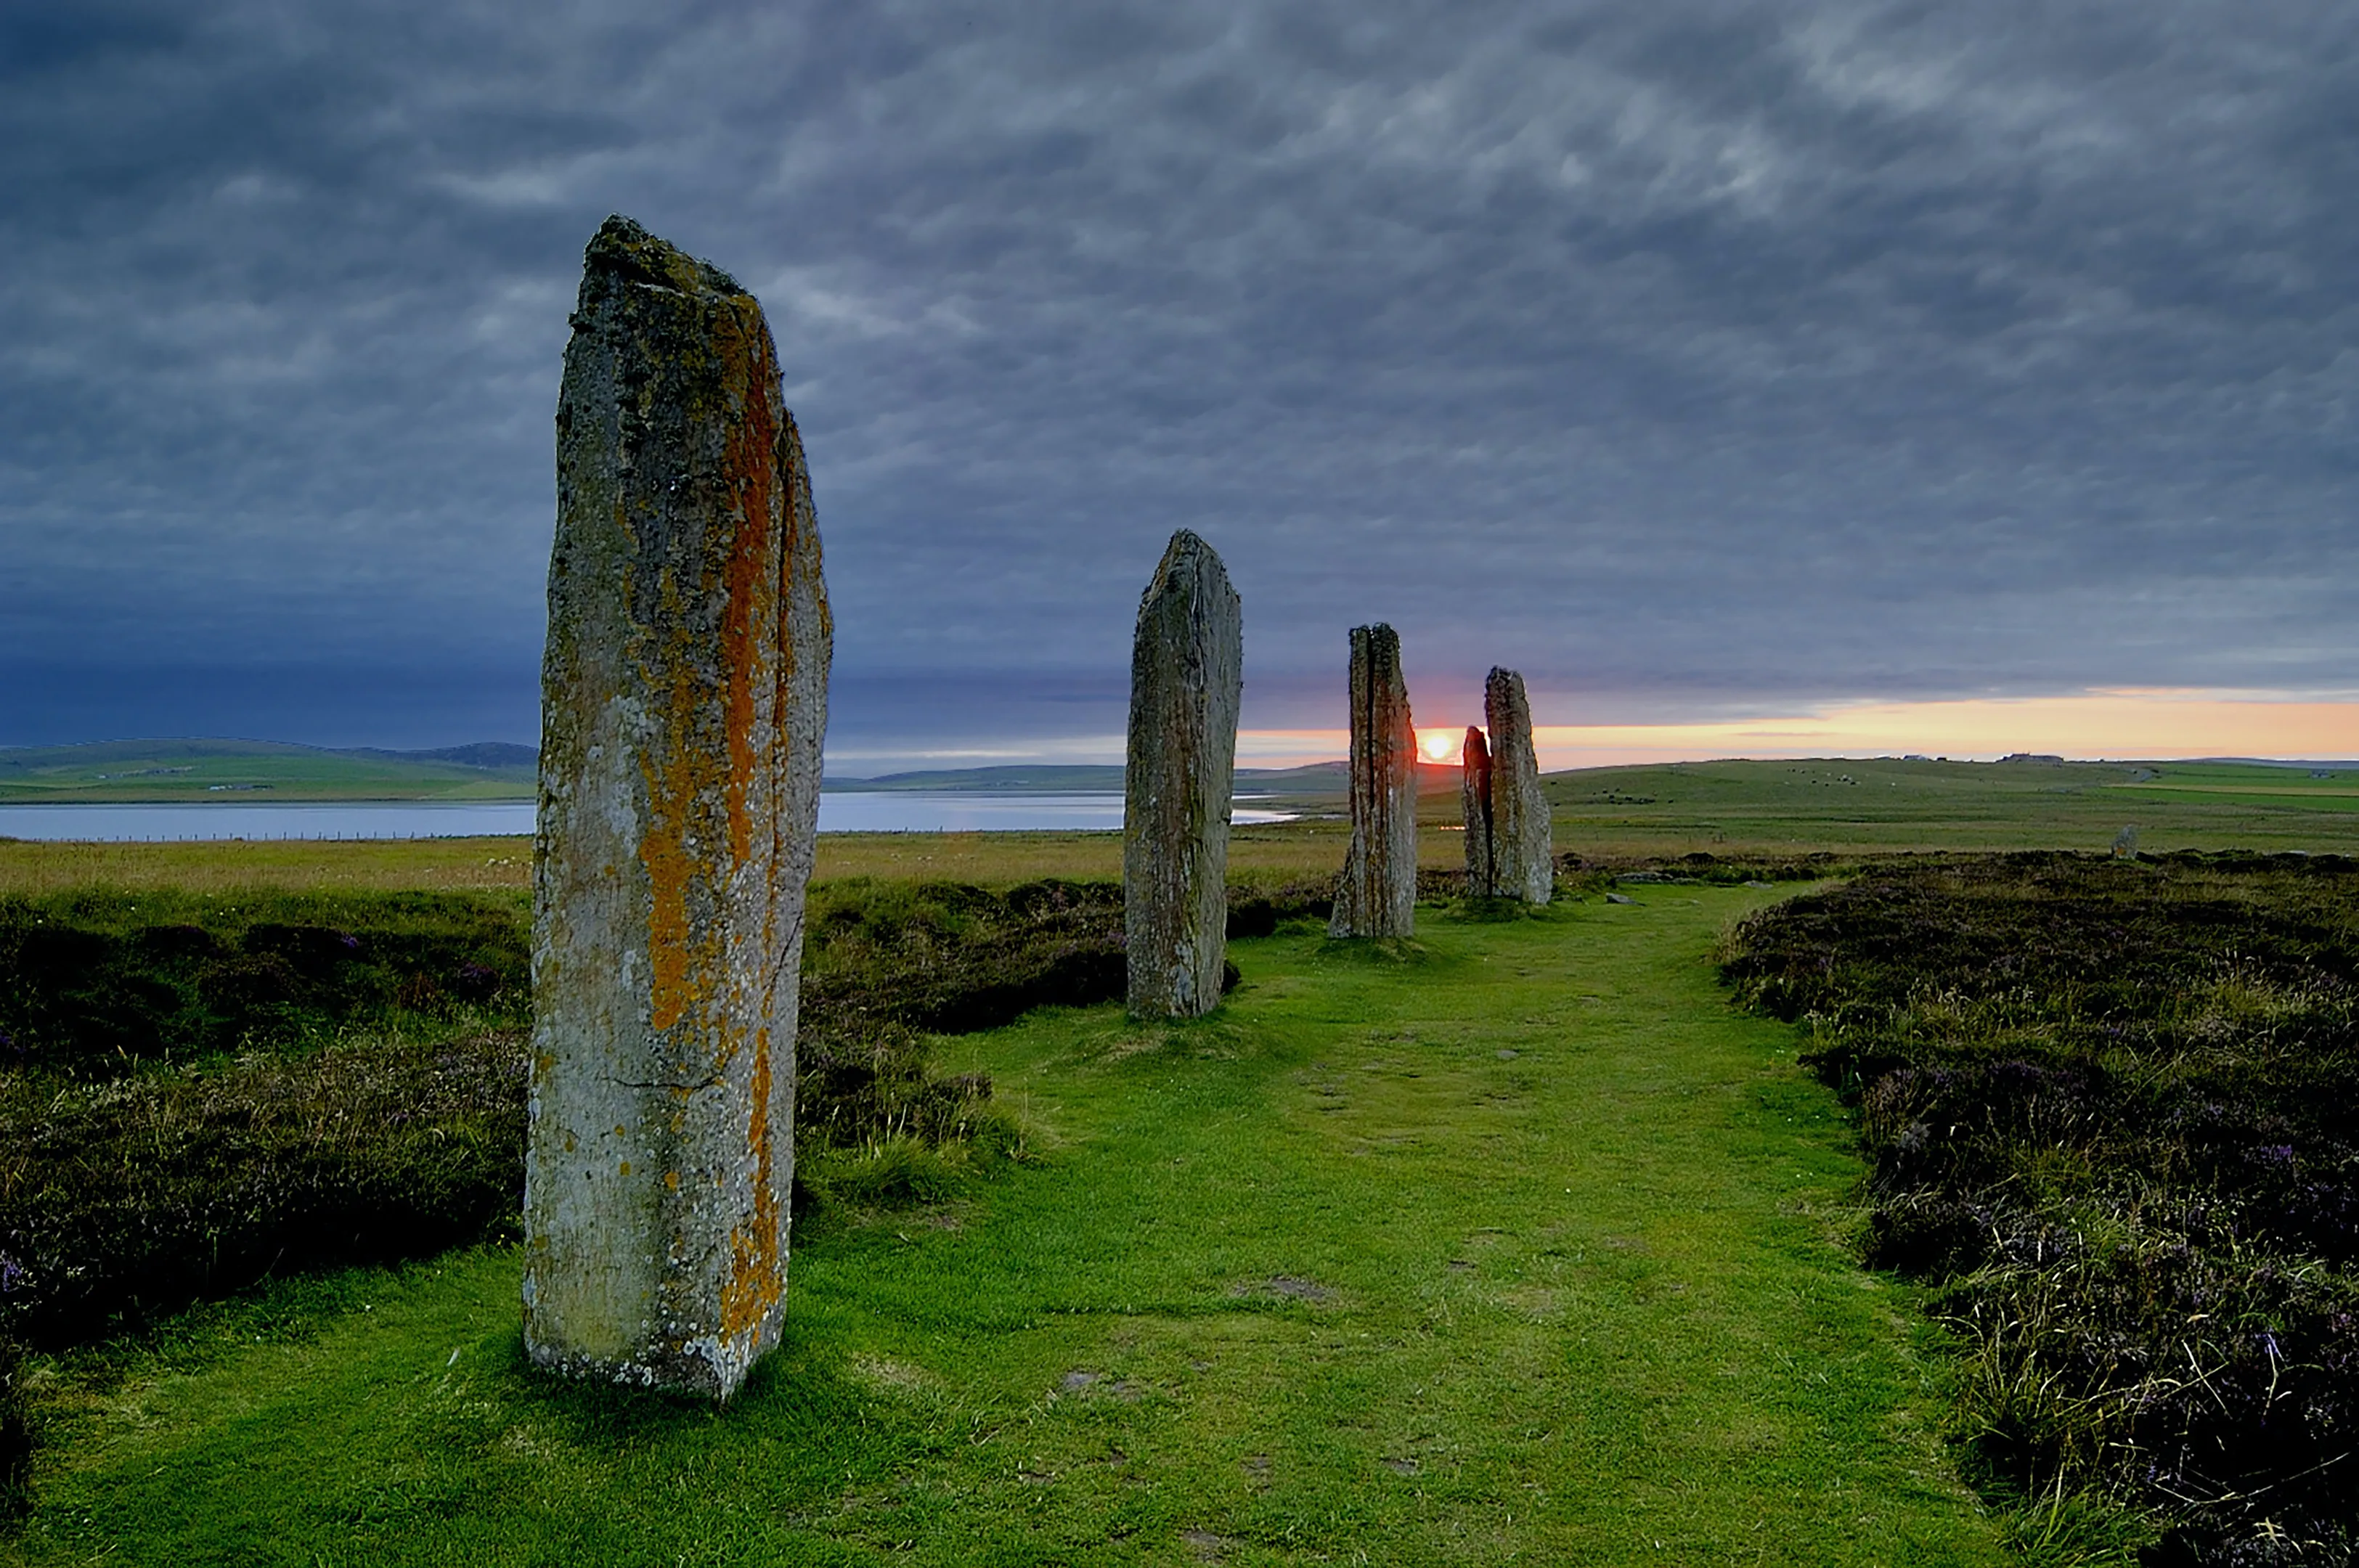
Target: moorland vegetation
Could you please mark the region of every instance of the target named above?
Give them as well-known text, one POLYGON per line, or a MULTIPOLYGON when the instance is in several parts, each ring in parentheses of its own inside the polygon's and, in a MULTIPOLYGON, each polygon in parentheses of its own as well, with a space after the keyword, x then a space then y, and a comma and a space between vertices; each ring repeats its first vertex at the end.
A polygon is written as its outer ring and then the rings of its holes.
POLYGON ((2159 1532, 2148 1562, 2249 1564, 2347 1562, 2359 1543, 2359 862, 2345 858, 2179 854, 2138 860, 2029 853, 1882 867, 1754 915, 1734 933, 1723 969, 1744 1002, 1808 1030, 1803 1061, 1854 1104, 1869 1167, 1864 1260, 1929 1283, 1930 1312, 1957 1339, 1965 1370, 1959 1414, 1972 1469, 2006 1493, 2048 1502, 2060 1530, 2068 1512, 2129 1514, 2159 1532))

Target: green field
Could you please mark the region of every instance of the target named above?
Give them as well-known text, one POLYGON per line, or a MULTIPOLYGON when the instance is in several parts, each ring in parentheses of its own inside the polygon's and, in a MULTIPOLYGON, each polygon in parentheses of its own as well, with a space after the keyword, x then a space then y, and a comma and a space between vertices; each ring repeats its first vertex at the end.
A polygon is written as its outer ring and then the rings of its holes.
MULTIPOLYGON (((1818 850, 1852 854, 1915 850, 2033 848, 2105 849, 2125 826, 2136 828, 2140 847, 2153 851, 2185 848, 2351 852, 2359 849, 2359 763, 2314 780, 2309 769, 2233 763, 1991 763, 1824 759, 1764 762, 1734 761, 1591 770, 1548 776, 1559 846, 1613 855, 1686 852, 1782 855, 1818 850)), ((1433 800, 1429 814, 1455 810, 1433 800)))
POLYGON ((1927 1563, 1997 1562, 1999 1530, 1951 1476, 1904 1292, 1854 1267, 1843 1240, 1856 1164, 1832 1097, 1795 1071, 1791 1032, 1731 1011, 1707 957, 1717 933, 1769 893, 1666 887, 1500 923, 1428 911, 1411 950, 1339 949, 1308 928, 1234 946, 1246 981, 1219 1015, 1190 1027, 1132 1026, 1113 1008, 1050 1011, 945 1047, 951 1066, 989 1072, 1030 1130, 1031 1158, 943 1205, 807 1226, 796 1247, 788 1343, 738 1401, 722 1410, 546 1381, 520 1365, 514 1254, 495 1249, 278 1292, 80 1376, 69 1361, 22 1554, 32 1563, 1927 1563))
POLYGON ((476 746, 420 752, 326 749, 259 741, 201 740, 158 740, 102 742, 73 746, 0 748, 0 805, 306 801, 371 801, 529 799, 534 795, 536 773, 528 749, 512 746, 476 746))

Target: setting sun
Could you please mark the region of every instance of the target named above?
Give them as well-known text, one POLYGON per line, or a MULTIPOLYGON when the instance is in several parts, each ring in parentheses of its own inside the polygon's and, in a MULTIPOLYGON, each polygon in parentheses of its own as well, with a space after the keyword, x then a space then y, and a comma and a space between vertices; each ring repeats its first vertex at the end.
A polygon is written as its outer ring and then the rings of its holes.
POLYGON ((1455 737, 1447 730, 1436 730, 1425 732, 1419 738, 1420 748, 1428 760, 1439 762, 1449 759, 1457 742, 1455 737))

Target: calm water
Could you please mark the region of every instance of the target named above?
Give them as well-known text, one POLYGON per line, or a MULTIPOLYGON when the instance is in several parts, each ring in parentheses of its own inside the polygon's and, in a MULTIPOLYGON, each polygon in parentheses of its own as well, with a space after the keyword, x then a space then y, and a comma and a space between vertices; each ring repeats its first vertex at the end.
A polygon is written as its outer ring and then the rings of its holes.
MULTIPOLYGON (((272 804, 0 806, 0 837, 47 840, 174 841, 202 839, 370 839, 531 834, 535 806, 528 801, 468 804, 276 805, 272 804)), ((1112 795, 1015 795, 882 792, 821 795, 821 832, 1119 829, 1123 816, 1123 799, 1112 795)), ((1285 812, 1238 808, 1234 819, 1240 824, 1287 820, 1285 812)))

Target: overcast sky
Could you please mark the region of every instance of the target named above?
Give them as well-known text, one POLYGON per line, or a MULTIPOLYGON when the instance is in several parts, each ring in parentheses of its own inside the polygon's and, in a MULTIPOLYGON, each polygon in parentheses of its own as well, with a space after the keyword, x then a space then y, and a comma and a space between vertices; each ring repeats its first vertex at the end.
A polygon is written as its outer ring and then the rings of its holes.
POLYGON ((79 3, 0 13, 0 742, 196 732, 395 746, 534 738, 558 373, 583 243, 615 211, 730 270, 765 302, 810 458, 839 632, 831 752, 854 772, 962 750, 1078 757, 1119 733, 1136 600, 1171 528, 1195 527, 1223 553, 1245 603, 1248 727, 1338 726, 1348 627, 1384 619, 1401 630, 1419 714, 1465 718, 1490 664, 1521 668, 1543 724, 1721 719, 1838 700, 2054 695, 2123 686, 2354 695, 2359 687, 2359 8, 2323 4, 1554 5, 462 5, 79 3))

